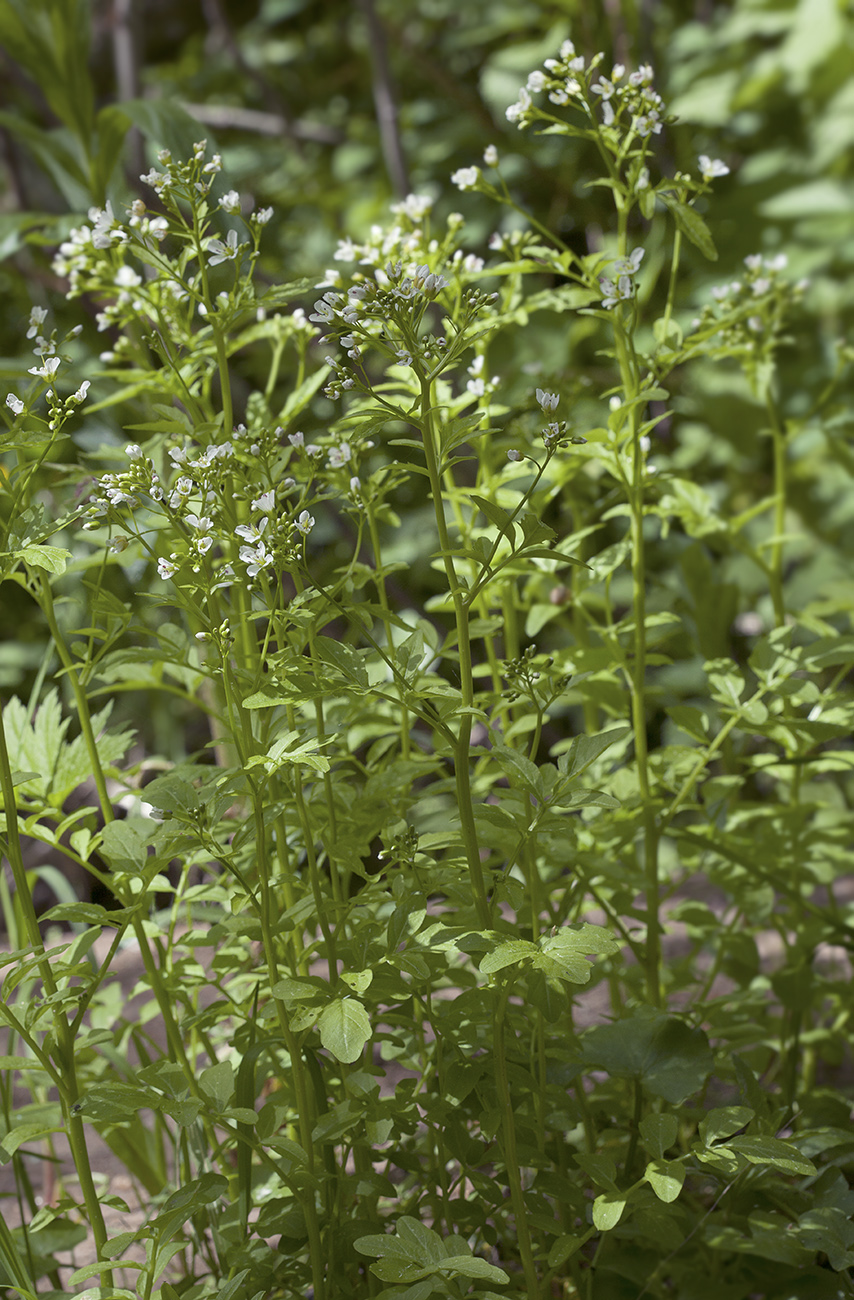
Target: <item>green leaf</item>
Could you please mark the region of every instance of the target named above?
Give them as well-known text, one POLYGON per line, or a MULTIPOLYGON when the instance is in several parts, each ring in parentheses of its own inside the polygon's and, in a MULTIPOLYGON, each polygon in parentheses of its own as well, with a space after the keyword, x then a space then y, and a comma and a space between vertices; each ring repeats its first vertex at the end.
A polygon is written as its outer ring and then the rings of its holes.
POLYGON ((583 1038, 584 1056, 589 1063, 618 1076, 636 1078, 649 1093, 677 1106, 702 1087, 713 1065, 713 1059, 706 1035, 701 1029, 691 1027, 676 1017, 643 1007, 627 1018, 589 1030, 583 1038))
POLYGON ((626 1205, 626 1199, 624 1194, 620 1192, 606 1192, 596 1198, 593 1205, 592 1216, 594 1226, 600 1231, 606 1232, 612 1230, 619 1222, 626 1205))
POLYGON ((684 1164, 680 1161, 666 1161, 658 1159, 648 1164, 644 1175, 645 1179, 652 1187, 655 1194, 662 1202, 669 1203, 677 1199, 684 1183, 686 1172, 684 1164))
POLYGON ((349 998, 338 999, 324 1009, 317 1022, 322 1044, 341 1062, 352 1063, 358 1059, 372 1032, 370 1021, 365 1008, 359 1002, 349 998))
POLYGON ((678 1134, 679 1126, 677 1117, 672 1114, 650 1114, 641 1119, 639 1129, 642 1141, 647 1151, 658 1160, 662 1159, 666 1150, 675 1144, 678 1134))
POLYGON ((65 549, 41 544, 31 544, 14 553, 16 558, 21 559, 31 567, 38 567, 54 574, 59 575, 65 572, 67 559, 71 559, 71 552, 65 549))
POLYGON ((811 1175, 817 1172, 814 1163, 799 1152, 795 1146, 790 1143, 777 1138, 761 1136, 743 1136, 731 1138, 724 1146, 741 1155, 752 1164, 768 1165, 790 1174, 811 1175))
POLYGON ((358 994, 364 993, 370 985, 373 979, 373 971, 369 969, 365 969, 359 971, 342 973, 341 977, 342 981, 354 992, 358 994))
POLYGON ((486 516, 492 524, 496 526, 501 534, 508 536, 512 544, 515 539, 515 526, 509 513, 494 503, 473 493, 470 498, 486 516))
POLYGON ((210 1099, 218 1112, 222 1112, 228 1105, 234 1092, 234 1071, 231 1062, 226 1060, 217 1063, 203 1070, 199 1078, 199 1085, 201 1089, 210 1099))
POLYGON ((508 940, 500 944, 483 958, 479 967, 481 973, 488 975, 492 974, 511 965, 517 965, 535 956, 538 950, 534 944, 525 940, 508 940))
POLYGON ((585 1237, 568 1234, 563 1234, 554 1241, 549 1251, 547 1262, 549 1269, 558 1269, 581 1248, 585 1241, 585 1237))
POLYGON ((558 759, 558 770, 566 777, 577 777, 584 771, 606 750, 613 744, 622 739, 631 731, 630 725, 622 725, 594 735, 581 734, 573 738, 570 748, 558 759))
POLYGON ((141 818, 129 818, 122 821, 114 821, 107 824, 101 833, 100 851, 113 868, 135 873, 141 871, 146 864, 154 823, 141 818))
POLYGON ((487 1281, 492 1283, 505 1284, 510 1280, 507 1273, 478 1256, 459 1254, 446 1257, 442 1265, 443 1273, 446 1269, 454 1276, 459 1276, 487 1281))
POLYGON ((755 1110, 742 1106, 729 1106, 731 1107, 715 1108, 708 1112, 699 1125, 699 1136, 707 1147, 722 1139, 730 1137, 751 1122, 755 1115, 755 1110))
MULTIPOLYGON (((210 150, 215 150, 216 143, 209 127, 204 127, 179 103, 170 96, 155 98, 124 100, 106 111, 107 118, 113 115, 133 124, 156 148, 168 148, 176 158, 189 158, 193 156, 194 142, 206 137, 210 150)), ((120 130, 119 124, 107 121, 103 125, 111 131, 120 130)), ((101 109, 100 119, 105 116, 105 110, 101 109)))
POLYGON ((707 225, 696 209, 681 202, 668 193, 661 193, 660 197, 673 215, 677 227, 686 237, 693 244, 710 260, 717 261, 718 254, 707 225))

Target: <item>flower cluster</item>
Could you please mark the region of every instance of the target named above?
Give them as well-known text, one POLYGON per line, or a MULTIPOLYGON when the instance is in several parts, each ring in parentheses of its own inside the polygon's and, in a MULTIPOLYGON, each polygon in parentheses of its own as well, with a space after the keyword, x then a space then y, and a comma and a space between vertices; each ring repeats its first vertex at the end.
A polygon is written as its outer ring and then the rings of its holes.
MULTIPOLYGON (((47 318, 47 309, 36 306, 31 309, 26 335, 28 339, 35 338, 34 353, 41 363, 28 369, 28 374, 48 385, 53 385, 63 360, 57 353, 56 331, 47 338, 38 333, 47 318)), ((75 409, 85 401, 90 387, 90 380, 84 380, 75 392, 65 399, 61 399, 53 387, 47 387, 46 396, 50 412, 48 427, 54 433, 58 431, 75 409)), ((29 412, 27 403, 10 391, 4 402, 15 418, 29 412)), ((77 326, 71 331, 68 338, 78 335, 81 327, 77 326)))
MULTIPOLYGON (((404 200, 392 205, 391 212, 399 219, 387 228, 375 223, 371 228, 368 238, 361 244, 348 238, 340 241, 333 256, 336 261, 360 264, 364 266, 381 267, 391 260, 423 261, 430 241, 427 225, 434 201, 427 195, 410 195, 404 200)), ((332 277, 338 273, 331 272, 332 277)))
POLYGON ((770 257, 754 254, 744 258, 745 271, 743 277, 711 288, 712 303, 704 306, 701 316, 693 322, 694 328, 701 329, 714 322, 718 327, 717 332, 724 346, 738 344, 752 346, 763 337, 771 340, 781 328, 789 304, 799 301, 808 286, 807 279, 793 283, 781 275, 788 265, 785 253, 770 257))
POLYGON ((388 264, 372 278, 362 278, 345 293, 330 290, 314 303, 315 310, 308 319, 325 328, 324 341, 337 341, 344 349, 351 366, 335 356, 327 359, 336 375, 324 392, 335 399, 344 391, 363 384, 361 366, 364 349, 373 345, 391 362, 408 367, 412 366, 416 357, 423 363, 434 363, 447 346, 444 339, 422 331, 422 322, 427 308, 452 281, 426 263, 406 266, 399 260, 388 264))
MULTIPOLYGON (((140 178, 152 187, 170 215, 150 213, 142 199, 131 203, 125 222, 120 221, 109 202, 102 208, 90 208, 88 222, 71 231, 54 258, 53 270, 68 281, 69 298, 87 291, 102 300, 97 320, 99 330, 121 329, 132 319, 141 319, 147 329, 174 335, 180 318, 196 309, 202 315, 250 306, 248 287, 241 282, 230 293, 221 292, 212 304, 206 300, 207 285, 203 263, 210 267, 232 262, 239 270, 246 254, 256 257, 261 230, 273 213, 268 208, 243 218, 252 242, 241 241, 235 228, 226 232, 224 239, 210 233, 210 216, 205 199, 222 166, 218 154, 206 161, 206 144, 200 141, 188 163, 175 161, 167 149, 157 155, 164 171, 153 170, 140 178), (162 245, 170 233, 177 237, 177 250, 172 257, 162 245), (200 208, 200 221, 194 224, 186 218, 186 204, 200 208)), ((237 191, 229 191, 220 202, 221 212, 239 215, 243 206, 237 191)), ((114 348, 101 356, 106 363, 115 363, 128 351, 128 340, 120 338, 114 348)))
POLYGON ((572 40, 563 41, 558 57, 545 60, 544 69, 532 71, 517 99, 506 111, 507 119, 523 130, 537 120, 554 120, 551 114, 535 107, 532 95, 546 93, 551 104, 561 107, 573 105, 581 109, 590 120, 598 124, 599 117, 606 128, 618 125, 643 139, 660 133, 666 120, 663 99, 652 87, 653 71, 649 65, 643 65, 637 70, 628 74, 624 64, 613 64, 609 77, 597 73, 605 55, 596 53, 588 64, 583 55, 577 54, 572 40))
MULTIPOLYGON (((166 448, 170 471, 162 481, 152 460, 135 443, 127 447, 128 469, 98 478, 87 508, 86 530, 98 529, 104 521, 114 525, 143 505, 168 517, 173 537, 180 536, 184 547, 158 559, 158 573, 163 580, 175 577, 180 572, 197 574, 210 564, 217 589, 231 584, 239 568, 250 586, 261 572, 277 573, 299 559, 303 542, 316 522, 305 505, 305 494, 291 511, 277 510, 277 488, 250 480, 240 488, 235 488, 235 474, 244 455, 252 445, 260 452, 260 446, 242 426, 232 439, 202 449, 177 443, 166 448), (248 522, 237 522, 236 511, 243 509, 249 514, 248 522)), ((289 438, 291 448, 304 449, 301 433, 289 438)), ((294 479, 285 479, 280 486, 282 495, 295 486, 294 479)), ((271 447, 279 448, 279 428, 271 441, 271 447)), ((341 465, 350 457, 341 450, 337 448, 341 465)))

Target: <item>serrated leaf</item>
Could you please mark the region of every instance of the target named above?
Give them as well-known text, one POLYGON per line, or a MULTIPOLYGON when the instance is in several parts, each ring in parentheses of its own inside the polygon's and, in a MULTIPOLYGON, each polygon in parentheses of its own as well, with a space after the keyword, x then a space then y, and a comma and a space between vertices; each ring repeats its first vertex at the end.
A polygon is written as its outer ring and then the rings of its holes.
POLYGON ((67 560, 71 558, 71 552, 65 549, 42 544, 32 544, 26 546, 19 551, 15 553, 15 558, 21 559, 29 565, 44 569, 48 572, 59 575, 65 572, 67 560))
POLYGON ((364 1007, 355 998, 338 999, 324 1009, 317 1022, 323 1046, 343 1063, 352 1063, 358 1059, 372 1034, 370 1020, 364 1007))
POLYGON ((481 973, 488 975, 512 965, 516 965, 523 961, 536 956, 538 950, 534 944, 525 940, 509 940, 502 943, 495 949, 483 958, 479 967, 481 973))

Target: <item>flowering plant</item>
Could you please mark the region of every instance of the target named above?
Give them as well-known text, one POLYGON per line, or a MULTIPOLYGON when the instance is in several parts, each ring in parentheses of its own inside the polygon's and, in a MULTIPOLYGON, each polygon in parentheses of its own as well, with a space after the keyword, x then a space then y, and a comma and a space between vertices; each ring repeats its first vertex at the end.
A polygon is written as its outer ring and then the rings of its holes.
MULTIPOLYGON (((79 1186, 33 1216, 27 1241, 72 1227, 82 1205, 98 1258, 70 1278, 98 1296, 391 1297, 689 1295, 700 1268, 746 1296, 782 1261, 811 1294, 851 1265, 839 1095, 813 1102, 816 1061, 804 1062, 803 1025, 835 1042, 821 1007, 844 1019, 844 980, 812 971, 819 947, 851 945, 847 918, 811 894, 841 871, 841 837, 810 781, 851 767, 826 747, 845 742, 852 707, 843 682, 854 652, 818 614, 797 623, 785 569, 793 423, 785 418, 776 356, 805 285, 788 281, 782 259, 758 256, 697 311, 681 307, 682 240, 717 256, 699 205, 728 167, 702 154, 698 174, 658 175, 654 148, 669 120, 648 66, 602 70, 565 42, 507 109, 510 122, 596 146, 615 221, 597 248, 564 242, 518 203, 495 148, 451 178, 461 191, 491 195, 507 215, 481 254, 468 249, 463 215, 435 224, 431 199, 411 195, 362 241, 343 240, 310 308, 292 306, 305 283, 260 288, 254 272, 270 211, 249 212, 237 190, 214 196, 222 163, 200 142, 187 162, 164 152, 143 179, 154 199, 98 209, 61 244, 54 267, 72 295, 96 300, 104 369, 63 401, 69 341, 43 337, 43 308, 30 317, 39 361, 26 395, 9 393, 3 572, 40 605, 81 732, 69 742, 56 693, 32 717, 18 700, 3 707, 0 774, 20 936, 1 1010, 19 1053, 6 1058, 42 1101, 38 1119, 6 1132, 4 1150, 67 1136, 79 1186), (774 491, 726 520, 665 437, 685 371, 707 359, 739 362, 766 412, 774 491), (145 407, 115 468, 78 475, 64 512, 48 519, 35 489, 67 426, 120 398, 145 407), (92 709, 95 694, 167 693, 196 725, 191 753, 133 760, 129 734, 92 709), (56 847, 110 892, 115 905, 63 901, 46 920, 77 928, 68 943, 41 937, 20 832, 56 847), (93 1128, 139 1178, 147 1207, 133 1231, 110 1236, 87 1140, 93 1128), (742 558, 761 583, 746 663, 729 655, 707 593, 726 598, 718 558, 742 558), (598 346, 587 371, 564 352, 501 372, 538 314, 576 322, 598 346), (127 938, 140 956, 147 1006, 116 1011, 116 955, 127 938), (92 570, 83 626, 72 630, 57 594, 74 568, 92 570), (755 915, 780 936, 785 960, 770 980, 753 964, 755 915), (700 874, 726 899, 727 923, 688 889, 700 874), (144 606, 112 594, 120 569, 153 592, 144 606), (91 776, 96 799, 69 812, 65 800, 91 776), (738 803, 738 786, 760 781, 766 798, 738 803), (85 960, 106 935, 103 961, 85 960)), ((11 1287, 34 1295, 42 1254, 19 1252, 7 1228, 0 1245, 11 1287)))

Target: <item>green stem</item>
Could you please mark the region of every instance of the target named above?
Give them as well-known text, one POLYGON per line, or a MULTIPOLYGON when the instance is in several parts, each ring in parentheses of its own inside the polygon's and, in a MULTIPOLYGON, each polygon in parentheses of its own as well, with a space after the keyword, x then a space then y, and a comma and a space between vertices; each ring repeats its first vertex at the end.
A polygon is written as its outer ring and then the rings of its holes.
POLYGON ((512 985, 509 981, 497 996, 493 1025, 495 1075, 501 1121, 503 1154, 528 1300, 536 1300, 540 1293, 540 1285, 533 1253, 516 1144, 515 1120, 507 1070, 505 1028, 506 1012, 512 985))
POLYGON ((786 495, 786 464, 787 438, 771 396, 766 394, 766 405, 772 429, 774 464, 774 535, 771 552, 770 573, 770 585, 776 625, 784 626, 786 616, 783 592, 783 536, 785 529, 786 495))
POLYGON ((629 491, 634 627, 634 660, 630 676, 632 723, 640 797, 643 808, 643 848, 647 931, 645 967, 647 999, 654 1006, 661 1006, 661 946, 659 852, 660 834, 652 805, 646 727, 646 587, 644 521, 644 490, 645 468, 640 439, 637 366, 631 342, 618 316, 614 323, 614 335, 623 388, 628 402, 632 463, 632 477, 629 491))
POLYGON ((470 774, 470 748, 474 695, 467 597, 459 582, 452 557, 450 540, 445 519, 441 472, 438 459, 431 386, 427 379, 422 379, 421 404, 421 430, 443 562, 454 607, 460 665, 462 709, 458 733, 452 746, 460 827, 470 877, 480 922, 484 928, 490 928, 491 918, 474 816, 470 774))
MULTIPOLYGON (((77 1112, 79 1097, 74 1050, 74 1037, 62 1007, 57 1007, 53 1019, 57 1047, 56 1054, 61 1082, 59 1092, 67 1138, 93 1235, 98 1259, 103 1259, 108 1235, 93 1178, 83 1122, 77 1112)), ((41 978, 49 996, 56 995, 57 987, 49 959, 45 952, 28 884, 21 849, 17 820, 17 806, 6 740, 2 709, 0 704, 0 785, 2 789, 6 824, 7 853, 28 939, 37 958, 41 978)), ((111 1269, 103 1274, 104 1286, 112 1288, 113 1276, 111 1269)))

